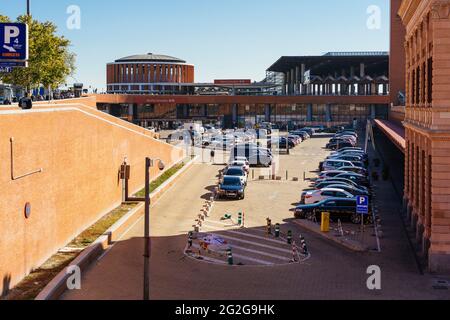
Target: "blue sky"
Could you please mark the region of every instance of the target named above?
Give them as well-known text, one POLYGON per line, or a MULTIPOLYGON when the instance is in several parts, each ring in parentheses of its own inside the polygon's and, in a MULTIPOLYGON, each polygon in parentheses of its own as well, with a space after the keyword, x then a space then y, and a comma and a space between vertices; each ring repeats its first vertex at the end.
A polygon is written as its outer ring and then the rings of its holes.
MULTIPOLYGON (((220 78, 249 78, 260 81, 264 78, 266 69, 282 55, 318 55, 330 51, 389 51, 389 0, 383 0, 190 0, 172 0, 168 1, 144 0, 31 0, 32 15, 39 20, 51 20, 59 26, 58 32, 72 41, 72 51, 77 54, 77 72, 73 78, 68 79, 68 83, 79 82, 101 89, 105 88, 106 64, 124 56, 150 52, 170 55, 181 58, 196 66, 196 82, 207 82, 220 78), (81 30, 69 30, 65 24, 69 16, 66 12, 69 5, 78 5, 81 10, 81 30), (367 9, 371 4, 381 8, 381 29, 370 30, 366 24, 368 18, 367 9)), ((26 0, 0 0, 0 13, 14 18, 25 11, 26 0)))

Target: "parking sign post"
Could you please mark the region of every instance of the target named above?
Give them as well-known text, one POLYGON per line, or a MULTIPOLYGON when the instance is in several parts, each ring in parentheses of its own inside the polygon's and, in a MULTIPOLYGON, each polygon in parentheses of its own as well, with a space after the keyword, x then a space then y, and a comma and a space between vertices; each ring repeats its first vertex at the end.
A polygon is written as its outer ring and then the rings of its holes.
POLYGON ((362 235, 364 232, 364 216, 369 214, 369 200, 368 196, 359 196, 358 195, 357 200, 356 214, 361 214, 361 229, 362 235))

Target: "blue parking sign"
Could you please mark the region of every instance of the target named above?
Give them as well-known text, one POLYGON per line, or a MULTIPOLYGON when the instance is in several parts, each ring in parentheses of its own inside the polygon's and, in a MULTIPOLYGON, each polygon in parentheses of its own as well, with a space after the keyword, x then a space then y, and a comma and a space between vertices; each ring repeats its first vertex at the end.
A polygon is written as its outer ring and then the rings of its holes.
POLYGON ((369 198, 366 196, 357 196, 357 204, 356 213, 365 215, 369 214, 369 198))
POLYGON ((28 28, 27 24, 19 23, 0 23, 0 61, 6 61, 4 60, 15 61, 24 61, 28 60, 28 28))

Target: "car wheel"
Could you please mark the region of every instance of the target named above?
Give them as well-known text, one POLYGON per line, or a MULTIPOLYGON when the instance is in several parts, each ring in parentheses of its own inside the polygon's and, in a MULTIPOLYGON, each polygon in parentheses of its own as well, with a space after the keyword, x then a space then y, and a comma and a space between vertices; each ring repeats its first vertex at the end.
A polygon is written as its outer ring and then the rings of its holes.
POLYGON ((359 214, 353 213, 355 214, 352 214, 351 218, 351 222, 354 224, 361 224, 361 215, 359 214))
POLYGON ((245 193, 243 193, 241 197, 241 200, 245 199, 245 193))

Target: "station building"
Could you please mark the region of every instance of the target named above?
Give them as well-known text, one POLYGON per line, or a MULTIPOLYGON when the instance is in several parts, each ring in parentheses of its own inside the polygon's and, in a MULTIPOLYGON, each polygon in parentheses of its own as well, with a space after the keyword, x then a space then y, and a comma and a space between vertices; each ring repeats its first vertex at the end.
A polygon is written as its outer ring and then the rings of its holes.
POLYGON ((107 65, 107 93, 123 93, 130 94, 134 93, 143 94, 188 94, 191 87, 188 85, 194 83, 194 66, 186 63, 186 61, 171 56, 149 53, 147 54, 130 56, 119 59, 114 62, 107 65))
POLYGON ((385 52, 342 52, 316 56, 282 57, 266 70, 268 75, 262 82, 253 82, 247 79, 217 80, 211 83, 194 83, 194 67, 189 65, 183 60, 163 55, 138 55, 120 59, 107 66, 107 78, 108 94, 98 96, 99 109, 134 123, 144 125, 159 123, 170 127, 174 124, 199 120, 210 123, 217 123, 225 127, 245 127, 253 126, 261 122, 271 122, 277 124, 282 128, 309 125, 339 125, 352 123, 355 119, 364 124, 368 118, 388 119, 389 91, 389 54, 385 52))

